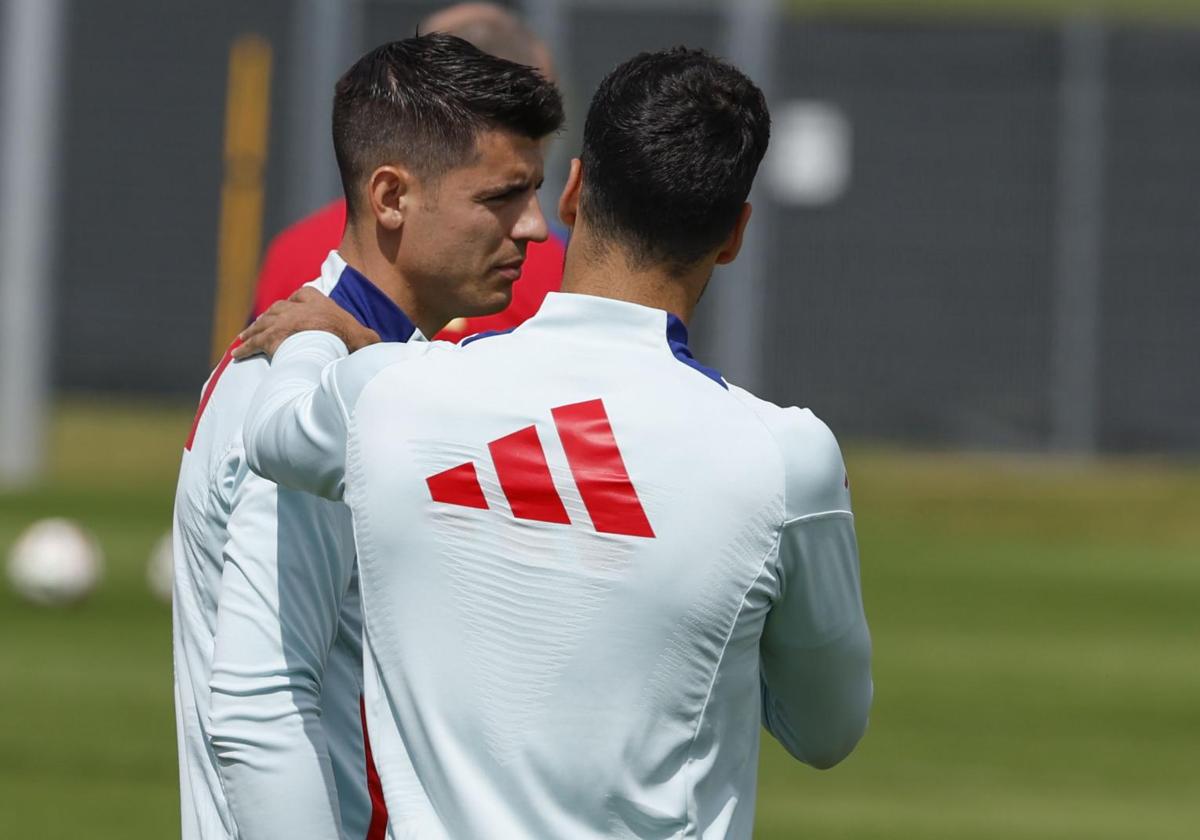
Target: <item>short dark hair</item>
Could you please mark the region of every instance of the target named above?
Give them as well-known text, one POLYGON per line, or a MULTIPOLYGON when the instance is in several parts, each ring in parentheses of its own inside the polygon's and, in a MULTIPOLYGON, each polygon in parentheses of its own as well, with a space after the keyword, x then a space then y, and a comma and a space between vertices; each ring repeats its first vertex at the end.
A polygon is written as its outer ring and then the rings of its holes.
POLYGON ((762 91, 739 70, 701 50, 679 48, 640 54, 617 67, 603 80, 592 101, 585 123, 582 154, 583 174, 581 213, 602 240, 617 241, 637 263, 658 262, 680 272, 720 244, 731 233, 768 145, 771 121, 762 91))
POLYGON ((332 122, 334 150, 351 213, 356 210, 358 188, 374 168, 387 163, 402 163, 424 178, 434 178, 471 158, 479 132, 501 128, 537 140, 561 128, 564 108, 557 88, 534 69, 487 54, 460 38, 438 32, 383 44, 360 58, 338 81, 335 91, 332 122))

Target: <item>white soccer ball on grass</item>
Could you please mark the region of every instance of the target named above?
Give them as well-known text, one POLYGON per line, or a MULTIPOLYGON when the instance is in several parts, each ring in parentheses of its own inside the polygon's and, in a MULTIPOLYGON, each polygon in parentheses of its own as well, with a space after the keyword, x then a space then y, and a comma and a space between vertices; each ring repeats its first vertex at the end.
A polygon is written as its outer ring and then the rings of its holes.
POLYGON ((146 573, 148 586, 154 596, 161 601, 168 603, 172 601, 173 578, 173 560, 172 535, 169 531, 158 540, 152 550, 147 565, 146 573))
POLYGON ((9 552, 7 568, 9 580, 17 593, 25 599, 38 605, 55 606, 80 601, 93 591, 100 581, 103 571, 103 555, 98 543, 93 536, 77 524, 65 518, 50 518, 36 521, 20 535, 9 552))

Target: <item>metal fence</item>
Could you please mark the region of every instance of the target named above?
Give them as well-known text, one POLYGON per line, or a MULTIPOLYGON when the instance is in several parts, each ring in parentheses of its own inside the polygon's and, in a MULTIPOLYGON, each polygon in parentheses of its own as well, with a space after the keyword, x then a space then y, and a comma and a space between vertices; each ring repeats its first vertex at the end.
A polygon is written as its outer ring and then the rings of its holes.
POLYGON ((1108 27, 1082 20, 1056 28, 877 25, 794 22, 780 35, 789 46, 780 56, 775 106, 790 99, 823 101, 844 112, 852 129, 852 169, 844 194, 828 204, 807 207, 777 203, 771 223, 768 390, 780 399, 808 401, 838 428, 866 436, 998 447, 1183 451, 1200 449, 1200 290, 1200 246, 1200 32, 1108 27))
MULTIPOLYGON (((788 17, 747 18, 767 4, 605 3, 527 2, 534 24, 556 32, 555 54, 564 72, 572 127, 558 146, 550 184, 576 142, 587 98, 605 71, 635 51, 686 42, 755 63, 776 117, 774 148, 756 191, 755 238, 744 262, 716 278, 693 331, 708 361, 778 402, 809 405, 844 437, 997 448, 1199 451, 1200 435, 1200 31, 1087 22, 1027 25, 788 17)), ((66 73, 56 227, 54 370, 58 389, 194 395, 207 374, 213 305, 227 59, 233 37, 255 31, 275 46, 265 216, 268 235, 337 192, 326 120, 331 80, 348 59, 371 44, 407 35, 437 3, 213 0, 204 4, 76 0, 67 4, 66 73)))

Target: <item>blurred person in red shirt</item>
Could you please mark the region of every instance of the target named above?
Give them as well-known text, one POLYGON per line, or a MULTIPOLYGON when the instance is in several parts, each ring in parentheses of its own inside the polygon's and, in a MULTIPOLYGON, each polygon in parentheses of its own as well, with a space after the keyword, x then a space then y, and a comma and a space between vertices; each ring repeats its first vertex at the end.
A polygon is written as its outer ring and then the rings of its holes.
MULTIPOLYGON (((323 261, 340 243, 346 223, 346 201, 341 197, 281 231, 267 246, 255 291, 252 318, 256 318, 275 302, 287 298, 303 285, 319 275, 323 261)), ((485 52, 538 69, 548 80, 557 80, 549 48, 512 13, 498 4, 471 2, 452 5, 427 17, 418 28, 420 32, 442 32, 463 38, 485 52)), ((534 314, 548 292, 560 290, 565 252, 565 237, 553 229, 545 242, 529 242, 520 278, 514 285, 511 303, 504 311, 490 316, 453 319, 435 338, 455 341, 477 332, 512 329, 534 314)))

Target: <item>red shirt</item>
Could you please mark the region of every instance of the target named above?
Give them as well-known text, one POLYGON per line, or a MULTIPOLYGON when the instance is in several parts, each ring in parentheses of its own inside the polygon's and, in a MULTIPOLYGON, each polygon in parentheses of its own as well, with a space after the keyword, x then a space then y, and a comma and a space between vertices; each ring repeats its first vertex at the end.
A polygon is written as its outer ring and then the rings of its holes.
MULTIPOLYGON (((255 291, 253 317, 257 317, 275 301, 287 298, 305 283, 317 277, 328 253, 340 244, 346 221, 346 202, 340 198, 283 230, 268 245, 255 291)), ((520 324, 536 312, 546 294, 561 288, 565 246, 561 239, 553 233, 544 243, 529 242, 521 276, 514 286, 512 300, 506 309, 494 315, 465 319, 454 319, 436 338, 455 341, 467 335, 488 330, 507 330, 520 324)))

